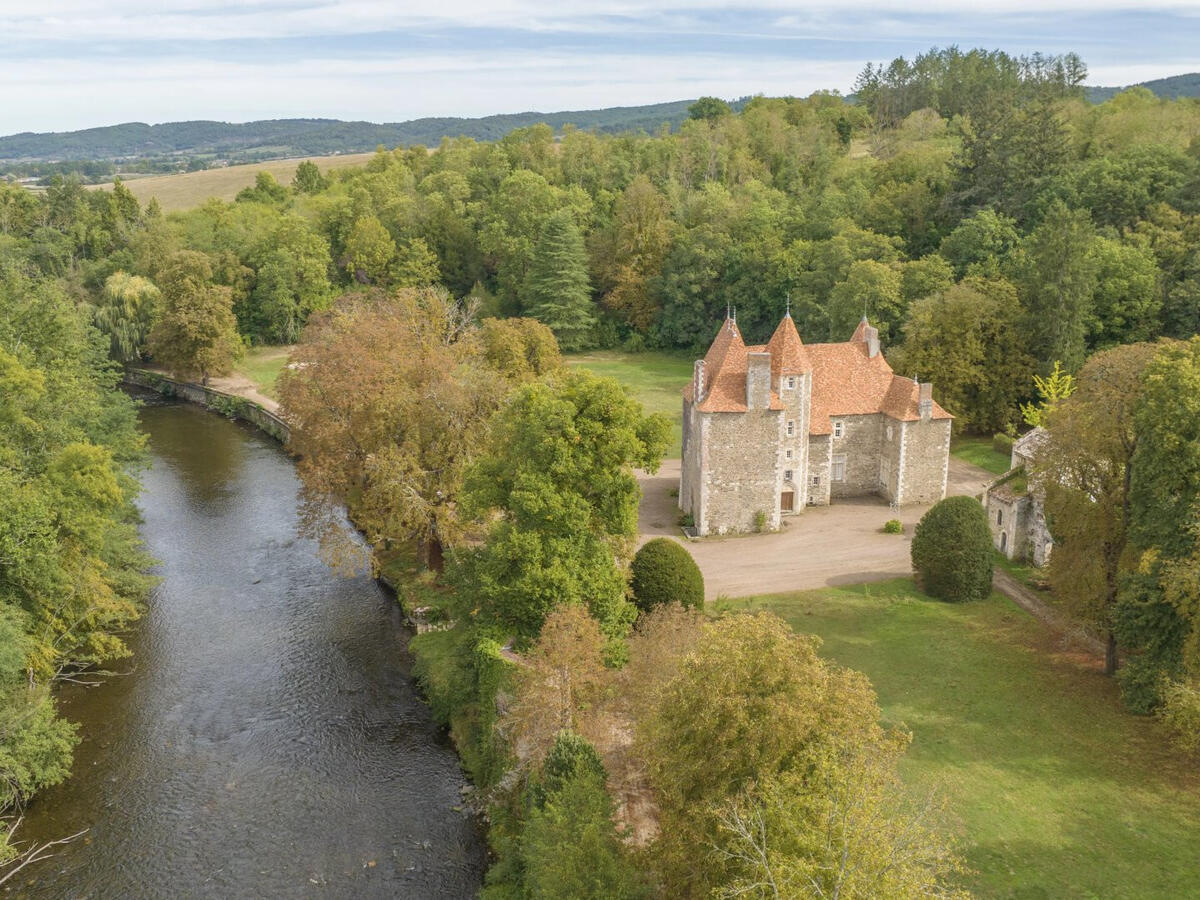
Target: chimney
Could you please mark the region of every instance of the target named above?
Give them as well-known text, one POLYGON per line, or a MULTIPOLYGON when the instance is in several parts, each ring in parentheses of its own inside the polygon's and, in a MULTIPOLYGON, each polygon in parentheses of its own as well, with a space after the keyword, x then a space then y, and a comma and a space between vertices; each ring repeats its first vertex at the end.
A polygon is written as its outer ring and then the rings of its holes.
POLYGON ((919 383, 919 388, 918 411, 919 417, 922 422, 927 422, 931 419, 933 402, 932 395, 932 383, 919 383))
POLYGON ((746 400, 747 409, 767 409, 770 403, 771 359, 770 353, 766 352, 747 353, 746 400))
POLYGON ((865 329, 865 336, 868 349, 868 356, 872 358, 876 357, 880 351, 879 331, 876 327, 871 326, 865 329))
POLYGON ((694 400, 697 404, 704 399, 705 391, 705 363, 703 359, 695 360, 694 367, 694 377, 693 390, 694 400))

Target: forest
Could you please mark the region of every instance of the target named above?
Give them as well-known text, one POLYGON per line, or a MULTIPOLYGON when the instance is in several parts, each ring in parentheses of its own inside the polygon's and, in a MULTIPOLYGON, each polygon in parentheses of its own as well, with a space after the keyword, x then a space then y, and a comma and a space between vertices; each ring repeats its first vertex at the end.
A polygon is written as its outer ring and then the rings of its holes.
POLYGON ((17 725, 0 727, 1 807, 63 777, 74 738, 46 690, 53 680, 116 657, 146 586, 129 504, 140 454, 130 405, 113 391, 116 364, 152 360, 197 380, 226 371, 247 345, 299 343, 280 385, 283 411, 306 424, 295 441, 311 527, 337 559, 340 512, 346 505, 383 563, 411 541, 435 575, 418 587, 456 627, 418 640, 418 673, 477 783, 490 791, 496 857, 487 896, 769 895, 766 876, 854 896, 955 896, 962 863, 933 820, 895 803, 905 732, 884 728, 867 679, 820 659, 812 642, 765 614, 707 620, 668 604, 639 604, 629 586, 638 490, 630 470, 658 465, 668 424, 642 412, 612 382, 562 370, 558 349, 698 350, 732 310, 749 341, 765 340, 788 303, 804 341, 845 340, 864 314, 877 326, 895 371, 931 380, 958 433, 1010 434, 1040 415, 1056 440, 1045 467, 1062 489, 1049 498, 1066 540, 1049 577, 1075 614, 1133 658, 1121 677, 1127 705, 1138 713, 1168 709, 1185 742, 1200 733, 1200 662, 1193 624, 1199 554, 1191 527, 1199 494, 1200 315, 1200 100, 1166 100, 1141 87, 1089 104, 1081 59, 948 49, 864 69, 851 104, 837 94, 751 99, 737 110, 712 97, 695 102, 678 132, 620 135, 531 124, 489 143, 463 138, 378 152, 365 167, 326 173, 302 161, 289 185, 264 174, 236 198, 168 216, 121 185, 97 192, 59 175, 43 194, 0 184, 0 450, 0 475, 31 497, 0 511, 0 687, 22 697, 17 725), (654 795, 665 831, 641 866, 613 824, 613 786, 625 773, 654 795), (768 858, 755 836, 767 823, 807 822, 768 858), (629 725, 642 767, 628 770, 630 745, 612 741, 614 720, 629 725), (748 750, 743 716, 779 720, 748 750), (863 881, 830 873, 835 854, 854 855, 863 881), (54 607, 61 583, 77 584, 75 616, 54 607), (746 763, 712 769, 712 747, 746 763), (515 667, 503 651, 509 638, 523 661, 515 667))

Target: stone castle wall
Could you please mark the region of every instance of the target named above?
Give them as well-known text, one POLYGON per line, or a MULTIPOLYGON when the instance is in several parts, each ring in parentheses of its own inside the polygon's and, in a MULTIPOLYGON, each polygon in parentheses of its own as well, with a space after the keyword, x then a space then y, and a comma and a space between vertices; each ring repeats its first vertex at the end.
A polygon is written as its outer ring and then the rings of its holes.
POLYGON ((843 431, 840 438, 835 435, 831 437, 831 464, 840 457, 844 457, 844 481, 834 481, 830 472, 830 494, 832 498, 860 496, 879 493, 879 460, 884 432, 884 416, 876 414, 839 417, 833 421, 842 423, 843 431))
POLYGON ((904 422, 904 450, 899 502, 906 504, 922 504, 935 502, 945 498, 951 426, 951 420, 904 422))
POLYGON ((782 477, 780 462, 783 415, 781 411, 755 410, 744 413, 701 413, 703 454, 706 460, 702 502, 703 522, 698 516, 696 522, 701 534, 755 530, 757 512, 766 514, 766 527, 779 528, 779 499, 782 477))

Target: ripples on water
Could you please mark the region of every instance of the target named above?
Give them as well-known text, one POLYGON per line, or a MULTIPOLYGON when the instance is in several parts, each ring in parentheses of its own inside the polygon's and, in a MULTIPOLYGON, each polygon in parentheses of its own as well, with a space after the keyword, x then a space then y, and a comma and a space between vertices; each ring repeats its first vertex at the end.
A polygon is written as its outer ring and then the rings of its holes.
POLYGON ((477 823, 460 804, 464 782, 455 755, 414 693, 407 667, 406 640, 394 604, 369 577, 341 578, 320 563, 313 542, 296 537, 298 485, 290 459, 268 437, 192 406, 155 403, 141 411, 154 462, 143 478, 143 534, 163 577, 130 644, 135 656, 117 666, 130 672, 93 689, 70 687, 62 692, 65 715, 80 723, 83 738, 69 782, 40 796, 29 810, 25 837, 44 840, 89 827, 88 834, 37 867, 8 894, 41 897, 472 897, 479 888, 485 855, 477 823))

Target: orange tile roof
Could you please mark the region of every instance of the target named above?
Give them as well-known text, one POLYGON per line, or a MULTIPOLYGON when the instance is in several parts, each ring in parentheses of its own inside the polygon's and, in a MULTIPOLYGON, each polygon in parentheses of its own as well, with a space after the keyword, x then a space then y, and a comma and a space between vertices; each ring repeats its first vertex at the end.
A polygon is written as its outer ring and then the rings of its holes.
MULTIPOLYGON (((734 321, 727 319, 705 358, 706 395, 697 408, 705 412, 743 412, 747 409, 745 400, 747 353, 767 351, 772 354, 772 374, 811 371, 813 376, 811 400, 810 434, 819 435, 832 433, 832 417, 881 413, 901 421, 919 421, 919 387, 913 380, 895 375, 881 352, 870 358, 866 341, 867 321, 862 321, 849 342, 803 345, 788 315, 783 320, 768 345, 746 347, 734 321)), ((932 413, 934 419, 953 418, 935 402, 932 413)), ((783 409, 776 392, 772 390, 770 409, 783 409)), ((693 390, 691 384, 683 393, 688 400, 693 400, 693 390)))

